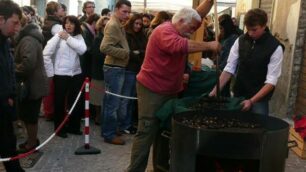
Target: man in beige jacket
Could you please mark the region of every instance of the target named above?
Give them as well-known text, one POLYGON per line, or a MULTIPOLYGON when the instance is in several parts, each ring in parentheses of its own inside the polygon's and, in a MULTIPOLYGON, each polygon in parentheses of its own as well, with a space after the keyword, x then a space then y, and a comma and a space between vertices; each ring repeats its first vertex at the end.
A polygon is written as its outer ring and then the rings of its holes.
MULTIPOLYGON (((109 92, 121 95, 124 90, 125 70, 129 60, 129 54, 130 52, 123 25, 128 19, 131 11, 131 5, 130 1, 126 0, 119 0, 116 4, 115 8, 115 12, 106 26, 104 32, 104 37, 101 44, 100 49, 106 56, 103 68, 104 72, 104 77, 106 89, 109 92)), ((127 106, 122 103, 123 99, 109 94, 105 94, 104 101, 104 108, 101 115, 103 120, 102 129, 102 137, 104 137, 104 141, 107 143, 119 145, 123 145, 126 143, 117 135, 121 135, 116 131, 121 128, 116 124, 122 124, 127 115, 126 110, 127 106)))

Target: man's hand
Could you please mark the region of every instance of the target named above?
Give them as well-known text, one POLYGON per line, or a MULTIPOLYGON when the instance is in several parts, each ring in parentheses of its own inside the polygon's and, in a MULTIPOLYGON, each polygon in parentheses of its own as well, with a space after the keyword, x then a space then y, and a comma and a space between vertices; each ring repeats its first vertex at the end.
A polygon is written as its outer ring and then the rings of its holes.
POLYGON ((14 103, 13 99, 11 98, 9 98, 8 101, 9 106, 13 107, 14 103))
POLYGON ((253 104, 251 100, 249 98, 248 100, 244 100, 241 104, 243 106, 241 110, 244 111, 249 111, 251 108, 253 104))
POLYGON ((183 83, 188 83, 189 79, 189 74, 185 73, 183 75, 183 83))
POLYGON ((61 39, 67 40, 69 36, 69 34, 67 32, 63 31, 59 32, 58 34, 61 39))
POLYGON ((221 44, 217 41, 210 41, 212 42, 207 42, 208 44, 208 49, 214 52, 219 52, 221 49, 221 44))
POLYGON ((216 97, 217 95, 216 91, 217 93, 215 86, 212 91, 209 93, 209 97, 216 97))

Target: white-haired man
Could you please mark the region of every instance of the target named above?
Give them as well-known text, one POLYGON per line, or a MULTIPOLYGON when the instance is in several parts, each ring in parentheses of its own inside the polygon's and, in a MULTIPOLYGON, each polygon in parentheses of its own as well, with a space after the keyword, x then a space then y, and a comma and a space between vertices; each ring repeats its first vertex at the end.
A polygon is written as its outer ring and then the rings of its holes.
MULTIPOLYGON (((138 125, 138 131, 135 137, 133 144, 131 156, 131 161, 127 171, 132 172, 144 172, 146 168, 151 145, 156 142, 156 137, 159 132, 159 121, 155 116, 156 111, 168 100, 176 97, 179 92, 183 90, 183 77, 188 53, 200 52, 207 50, 217 51, 220 49, 220 45, 217 41, 209 42, 198 42, 187 38, 200 27, 202 19, 209 11, 213 4, 213 0, 206 0, 199 5, 196 10, 189 8, 184 8, 178 11, 173 17, 171 22, 166 22, 155 29, 150 38, 147 46, 145 58, 141 70, 137 76, 137 81, 138 109, 139 114, 138 125)), ((154 171, 156 170, 155 165, 153 163, 154 171)))

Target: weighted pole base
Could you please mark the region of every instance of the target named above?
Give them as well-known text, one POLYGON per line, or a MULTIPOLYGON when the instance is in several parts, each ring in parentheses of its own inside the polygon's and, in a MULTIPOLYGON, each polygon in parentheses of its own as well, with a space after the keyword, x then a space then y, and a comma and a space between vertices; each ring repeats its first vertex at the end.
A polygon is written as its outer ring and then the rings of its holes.
POLYGON ((80 155, 95 154, 100 154, 101 152, 100 150, 94 147, 90 146, 88 147, 82 146, 78 148, 75 152, 76 155, 80 155))

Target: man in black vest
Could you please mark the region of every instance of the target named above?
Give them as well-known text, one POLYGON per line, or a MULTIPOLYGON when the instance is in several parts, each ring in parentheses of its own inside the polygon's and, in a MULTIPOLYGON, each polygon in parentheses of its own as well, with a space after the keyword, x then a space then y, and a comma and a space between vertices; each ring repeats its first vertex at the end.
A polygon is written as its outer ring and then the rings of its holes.
MULTIPOLYGON (((269 105, 268 103, 272 95, 278 79, 281 73, 281 69, 283 56, 283 51, 282 46, 278 40, 272 36, 267 26, 267 15, 262 9, 250 9, 245 16, 244 21, 247 31, 244 35, 240 36, 235 42, 231 49, 227 63, 220 77, 220 88, 222 89, 224 85, 228 82, 233 75, 236 75, 236 81, 234 87, 234 97, 244 97, 247 99, 242 102, 242 111, 247 111, 251 110, 253 113, 268 115, 269 113, 269 105)), ((216 87, 211 91, 210 96, 216 96, 216 87)))

